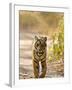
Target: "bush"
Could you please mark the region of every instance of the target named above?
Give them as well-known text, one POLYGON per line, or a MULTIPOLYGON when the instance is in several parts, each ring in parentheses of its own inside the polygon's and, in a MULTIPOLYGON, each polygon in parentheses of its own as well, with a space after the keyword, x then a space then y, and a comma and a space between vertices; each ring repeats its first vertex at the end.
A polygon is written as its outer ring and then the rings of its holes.
POLYGON ((51 61, 56 60, 60 60, 60 59, 64 60, 64 22, 63 17, 59 22, 58 26, 59 32, 54 34, 52 39, 53 41, 52 46, 49 48, 48 53, 48 60, 51 61))

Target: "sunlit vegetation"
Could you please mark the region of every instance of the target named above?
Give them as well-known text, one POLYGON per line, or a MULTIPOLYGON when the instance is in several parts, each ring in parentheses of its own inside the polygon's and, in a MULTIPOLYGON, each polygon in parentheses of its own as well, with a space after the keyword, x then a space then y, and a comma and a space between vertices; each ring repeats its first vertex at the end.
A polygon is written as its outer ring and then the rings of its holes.
POLYGON ((49 55, 48 57, 49 59, 47 60, 51 61, 58 60, 63 60, 64 62, 64 23, 63 16, 62 18, 59 22, 58 26, 59 30, 59 32, 54 34, 53 36, 53 40, 52 38, 53 42, 51 46, 48 51, 49 55))

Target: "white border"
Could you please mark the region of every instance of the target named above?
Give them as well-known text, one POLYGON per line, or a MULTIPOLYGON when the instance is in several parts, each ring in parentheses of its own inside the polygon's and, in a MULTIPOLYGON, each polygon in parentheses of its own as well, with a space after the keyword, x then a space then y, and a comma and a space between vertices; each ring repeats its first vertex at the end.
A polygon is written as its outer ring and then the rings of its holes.
POLYGON ((11 4, 12 18, 11 16, 12 20, 12 24, 11 22, 12 26, 12 39, 11 37, 12 45, 12 49, 11 53, 12 55, 12 59, 11 64, 12 62, 11 69, 12 73, 10 75, 10 79, 11 77, 10 82, 11 82, 10 85, 12 86, 16 85, 14 86, 25 86, 34 85, 32 86, 37 85, 51 84, 60 83, 58 84, 65 83, 69 83, 70 79, 69 70, 69 64, 70 66, 69 61, 69 43, 68 45, 69 41, 68 43, 69 37, 69 31, 70 33, 69 28, 69 19, 68 17, 69 13, 69 9, 66 7, 57 7, 59 8, 55 7, 42 6, 30 5, 15 4, 11 4), (55 78, 35 79, 19 80, 19 10, 38 11, 44 11, 45 13, 45 11, 49 12, 47 11, 52 12, 64 12, 64 46, 65 44, 64 48, 65 46, 64 50, 65 54, 64 57, 65 55, 64 59, 65 63, 64 64, 64 74, 65 74, 64 78, 55 78))

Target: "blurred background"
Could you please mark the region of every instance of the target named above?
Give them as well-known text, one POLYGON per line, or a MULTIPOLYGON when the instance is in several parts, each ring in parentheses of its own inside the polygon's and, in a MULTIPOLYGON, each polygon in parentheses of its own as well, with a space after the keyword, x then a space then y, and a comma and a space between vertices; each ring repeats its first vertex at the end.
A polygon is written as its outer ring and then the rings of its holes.
POLYGON ((22 79, 34 78, 33 72, 32 61, 32 45, 34 38, 35 35, 43 35, 47 37, 47 70, 46 77, 50 78, 59 77, 63 77, 64 75, 64 13, 58 12, 40 12, 28 11, 20 10, 19 13, 19 29, 20 41, 20 45, 19 50, 20 56, 19 60, 20 58, 19 69, 19 78, 22 79))

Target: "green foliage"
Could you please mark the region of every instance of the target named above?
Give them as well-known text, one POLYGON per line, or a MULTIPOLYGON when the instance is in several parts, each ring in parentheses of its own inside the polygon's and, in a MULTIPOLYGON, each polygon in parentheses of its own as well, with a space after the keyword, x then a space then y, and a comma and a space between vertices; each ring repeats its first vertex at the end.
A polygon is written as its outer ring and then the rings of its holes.
POLYGON ((59 26, 58 27, 59 28, 59 33, 56 33, 53 36, 52 40, 53 40, 52 46, 49 48, 49 51, 48 51, 49 52, 49 56, 48 56, 49 58, 48 59, 49 61, 53 61, 53 60, 59 60, 64 58, 64 21, 63 18, 59 21, 59 26), (51 51, 51 49, 53 50, 51 51), (52 52, 53 52, 53 53, 52 52), (52 54, 51 54, 52 53, 52 54))

